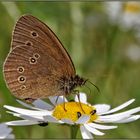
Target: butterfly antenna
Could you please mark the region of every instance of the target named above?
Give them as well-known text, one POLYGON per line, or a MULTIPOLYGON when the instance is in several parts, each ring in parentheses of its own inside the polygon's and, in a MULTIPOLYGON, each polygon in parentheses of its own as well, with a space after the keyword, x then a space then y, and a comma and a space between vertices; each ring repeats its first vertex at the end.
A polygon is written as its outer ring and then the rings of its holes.
POLYGON ((87 85, 83 85, 89 90, 89 91, 91 95, 91 90, 87 85))
POLYGON ((87 82, 89 82, 91 84, 97 89, 99 93, 101 93, 99 88, 94 84, 90 81, 88 79, 87 82))

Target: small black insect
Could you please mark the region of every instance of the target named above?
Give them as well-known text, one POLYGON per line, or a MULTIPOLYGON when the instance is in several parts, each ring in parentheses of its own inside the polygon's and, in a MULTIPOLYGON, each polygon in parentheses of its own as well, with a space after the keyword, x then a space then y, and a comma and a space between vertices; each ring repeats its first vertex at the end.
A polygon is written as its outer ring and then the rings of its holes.
POLYGON ((39 124, 38 125, 43 127, 48 126, 48 122, 39 121, 39 124))

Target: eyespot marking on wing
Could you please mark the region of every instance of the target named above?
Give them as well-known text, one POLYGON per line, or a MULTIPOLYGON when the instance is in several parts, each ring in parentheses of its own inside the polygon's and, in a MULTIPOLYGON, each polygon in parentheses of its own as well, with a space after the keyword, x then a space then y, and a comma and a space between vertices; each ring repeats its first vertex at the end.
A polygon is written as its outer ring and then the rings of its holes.
POLYGON ((25 83, 26 81, 26 77, 22 75, 18 77, 18 82, 21 83, 25 83))
POLYGON ((31 36, 34 38, 38 37, 38 33, 35 31, 31 31, 31 36))
POLYGON ((21 90, 25 90, 26 88, 25 84, 24 86, 23 84, 20 88, 21 90))
POLYGON ((31 41, 27 41, 26 40, 25 45, 29 46, 33 46, 33 43, 31 41))
POLYGON ((24 69, 25 70, 23 66, 19 66, 17 69, 18 73, 24 73, 24 69))
POLYGON ((34 56, 33 57, 37 59, 41 56, 37 53, 36 53, 32 55, 34 56))
POLYGON ((37 62, 37 61, 34 57, 30 57, 29 60, 30 64, 36 64, 37 62))

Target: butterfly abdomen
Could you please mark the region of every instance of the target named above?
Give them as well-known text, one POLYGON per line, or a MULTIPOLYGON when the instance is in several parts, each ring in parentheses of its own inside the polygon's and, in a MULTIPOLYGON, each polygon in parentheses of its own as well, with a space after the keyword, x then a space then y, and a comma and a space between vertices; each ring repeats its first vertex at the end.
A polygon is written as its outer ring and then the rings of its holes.
POLYGON ((75 88, 79 86, 83 86, 87 80, 86 80, 82 78, 77 75, 73 76, 75 77, 66 78, 68 77, 61 77, 59 82, 60 84, 60 89, 63 90, 63 91, 66 95, 72 92, 75 88))

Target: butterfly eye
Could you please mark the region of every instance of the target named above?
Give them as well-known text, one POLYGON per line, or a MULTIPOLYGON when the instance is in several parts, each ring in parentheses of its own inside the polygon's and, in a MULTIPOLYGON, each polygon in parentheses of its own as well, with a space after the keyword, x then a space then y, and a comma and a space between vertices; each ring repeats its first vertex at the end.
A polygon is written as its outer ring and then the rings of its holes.
POLYGON ((28 41, 27 42, 26 40, 25 45, 30 46, 34 45, 33 44, 32 42, 28 41))
POLYGON ((21 66, 17 68, 17 70, 19 73, 23 73, 24 71, 24 67, 21 66))
POLYGON ((79 112, 77 112, 77 117, 80 118, 81 117, 81 113, 79 112))
POLYGON ((19 76, 18 79, 19 83, 24 83, 26 80, 27 79, 23 76, 19 76))
POLYGON ((37 37, 39 35, 34 31, 32 31, 31 34, 33 37, 37 37))
POLYGON ((89 113, 92 115, 94 115, 96 112, 96 110, 93 110, 89 113))
POLYGON ((30 64, 36 64, 37 60, 35 58, 31 57, 29 59, 30 64))
POLYGON ((33 56, 37 59, 41 56, 37 53, 36 52, 33 56))

